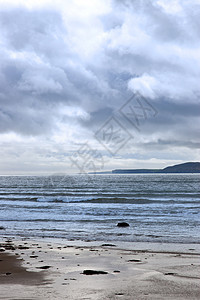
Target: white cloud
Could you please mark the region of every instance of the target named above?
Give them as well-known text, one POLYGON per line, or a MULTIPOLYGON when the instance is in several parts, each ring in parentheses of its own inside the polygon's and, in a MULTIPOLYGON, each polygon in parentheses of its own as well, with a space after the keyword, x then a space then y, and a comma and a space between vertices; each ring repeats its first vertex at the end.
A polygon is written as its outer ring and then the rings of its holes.
POLYGON ((147 97, 154 98, 155 96, 155 92, 154 94, 155 87, 160 85, 155 78, 152 77, 147 74, 143 74, 142 76, 138 78, 134 78, 130 80, 129 79, 128 85, 129 89, 130 89, 134 92, 138 92, 145 97, 147 97))
POLYGON ((175 14, 175 15, 183 11, 180 1, 181 0, 167 0, 169 1, 164 0, 160 0, 155 3, 162 7, 165 12, 169 14, 175 14))

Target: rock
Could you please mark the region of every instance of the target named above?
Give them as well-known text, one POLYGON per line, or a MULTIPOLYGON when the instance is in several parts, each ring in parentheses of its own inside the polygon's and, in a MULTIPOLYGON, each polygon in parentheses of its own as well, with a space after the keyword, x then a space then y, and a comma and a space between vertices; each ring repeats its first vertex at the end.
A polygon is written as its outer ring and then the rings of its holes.
POLYGON ((116 247, 116 245, 112 244, 104 244, 100 245, 102 246, 105 247, 103 246, 112 247, 116 247))
POLYGON ((116 225, 119 227, 129 227, 129 224, 126 222, 120 222, 116 225))
POLYGON ((84 270, 82 274, 87 275, 96 275, 107 274, 109 273, 104 271, 90 270, 84 270))
POLYGON ((115 293, 116 296, 123 296, 125 294, 121 293, 115 293))
POLYGON ((38 269, 48 269, 52 266, 42 266, 40 267, 35 267, 38 269))
POLYGON ((11 241, 9 241, 5 243, 1 243, 0 246, 1 250, 2 248, 6 250, 15 250, 15 246, 14 248, 13 244, 10 244, 11 241))
POLYGON ((132 260, 128 260, 128 262, 141 262, 141 260, 139 259, 130 259, 132 260))
POLYGON ((120 271, 119 270, 115 270, 112 272, 116 273, 120 273, 120 271))
POLYGON ((29 247, 20 245, 19 244, 18 249, 22 250, 26 250, 30 248, 29 247))

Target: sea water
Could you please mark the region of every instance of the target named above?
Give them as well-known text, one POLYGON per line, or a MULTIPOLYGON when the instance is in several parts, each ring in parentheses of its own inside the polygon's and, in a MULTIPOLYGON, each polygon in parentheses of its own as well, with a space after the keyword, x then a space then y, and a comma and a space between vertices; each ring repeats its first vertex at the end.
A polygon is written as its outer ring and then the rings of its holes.
POLYGON ((39 238, 43 237, 64 239, 74 241, 92 241, 147 242, 180 243, 200 243, 200 174, 135 174, 117 175, 112 174, 108 175, 75 175, 35 176, 0 176, 0 236, 13 236, 39 238), (129 227, 121 228, 116 224, 123 221, 129 223, 129 227))

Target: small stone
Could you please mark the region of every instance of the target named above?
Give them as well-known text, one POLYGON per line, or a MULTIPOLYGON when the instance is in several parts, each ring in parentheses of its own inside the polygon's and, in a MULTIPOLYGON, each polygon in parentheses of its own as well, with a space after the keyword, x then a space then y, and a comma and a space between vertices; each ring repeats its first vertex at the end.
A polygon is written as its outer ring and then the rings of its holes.
POLYGON ((120 222, 116 225, 119 227, 129 227, 130 225, 126 222, 120 222))
POLYGON ((116 245, 112 244, 104 244, 100 245, 102 246, 105 247, 103 246, 112 247, 116 247, 116 245))
POLYGON ((109 273, 104 271, 90 270, 84 270, 82 274, 87 275, 102 275, 107 274, 109 273))
POLYGON ((128 262, 141 262, 141 260, 139 259, 130 259, 132 260, 128 260, 128 262))
POLYGON ((37 267, 37 269, 48 269, 52 266, 40 266, 42 267, 37 267))

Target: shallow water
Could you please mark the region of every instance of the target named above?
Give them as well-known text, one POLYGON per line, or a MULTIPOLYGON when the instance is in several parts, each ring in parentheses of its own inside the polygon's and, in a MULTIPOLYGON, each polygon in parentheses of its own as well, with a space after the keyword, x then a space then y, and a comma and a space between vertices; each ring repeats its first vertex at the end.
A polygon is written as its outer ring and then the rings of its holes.
POLYGON ((4 236, 41 237, 63 238, 69 240, 98 241, 107 241, 148 242, 189 243, 200 243, 200 174, 130 174, 126 175, 84 175, 37 177, 39 176, 0 176, 0 226, 4 227, 0 232, 4 236), (125 228, 120 228, 116 226, 119 221, 126 221, 131 225, 125 228))

